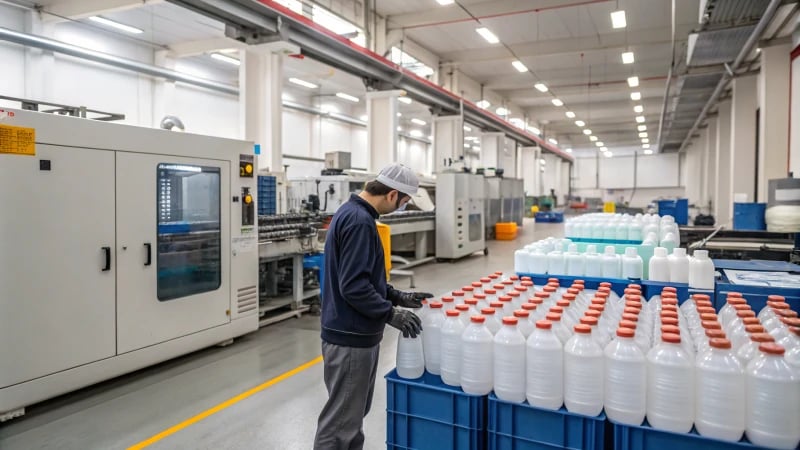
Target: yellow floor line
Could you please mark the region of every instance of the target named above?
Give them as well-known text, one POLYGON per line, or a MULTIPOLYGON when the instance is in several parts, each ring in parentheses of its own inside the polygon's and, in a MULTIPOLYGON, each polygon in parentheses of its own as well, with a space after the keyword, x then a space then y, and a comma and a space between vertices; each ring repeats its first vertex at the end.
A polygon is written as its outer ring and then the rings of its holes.
POLYGON ((265 382, 253 388, 223 402, 165 430, 147 439, 128 448, 127 450, 138 450, 143 449, 168 437, 227 408, 295 375, 323 361, 321 355, 312 360, 265 382))

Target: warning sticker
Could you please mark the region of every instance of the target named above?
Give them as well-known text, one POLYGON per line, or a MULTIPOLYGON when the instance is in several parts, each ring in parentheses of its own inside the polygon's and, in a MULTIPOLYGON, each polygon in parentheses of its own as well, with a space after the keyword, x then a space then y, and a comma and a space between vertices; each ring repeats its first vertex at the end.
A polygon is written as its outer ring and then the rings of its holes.
POLYGON ((35 156, 35 129, 0 124, 0 154, 11 154, 35 156))

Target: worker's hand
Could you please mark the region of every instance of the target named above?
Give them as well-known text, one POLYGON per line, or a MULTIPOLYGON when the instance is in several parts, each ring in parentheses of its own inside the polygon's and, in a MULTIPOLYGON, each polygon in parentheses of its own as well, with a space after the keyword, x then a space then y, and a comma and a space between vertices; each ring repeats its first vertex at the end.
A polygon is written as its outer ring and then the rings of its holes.
POLYGON ((413 312, 397 308, 393 308, 392 315, 388 322, 388 324, 402 332, 404 338, 415 338, 422 330, 422 326, 420 318, 415 314, 413 312))
POLYGON ((392 305, 415 309, 422 307, 422 300, 433 298, 433 294, 417 292, 407 292, 391 289, 388 293, 388 299, 394 304, 392 305))

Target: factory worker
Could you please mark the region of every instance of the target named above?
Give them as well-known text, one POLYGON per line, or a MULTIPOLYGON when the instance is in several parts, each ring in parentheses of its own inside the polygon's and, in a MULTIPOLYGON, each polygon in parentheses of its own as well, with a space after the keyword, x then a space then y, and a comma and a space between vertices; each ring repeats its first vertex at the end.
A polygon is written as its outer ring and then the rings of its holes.
POLYGON ((384 168, 375 180, 366 183, 364 190, 339 208, 333 218, 328 232, 324 253, 325 275, 322 288, 321 323, 322 352, 324 361, 324 379, 329 398, 319 417, 314 450, 363 449, 363 419, 370 410, 379 356, 379 349, 386 323, 398 329, 407 337, 416 337, 422 329, 419 317, 409 310, 399 308, 420 308, 422 300, 433 296, 426 293, 402 292, 387 284, 383 249, 377 230, 375 221, 380 215, 390 213, 403 207, 418 190, 418 177, 408 168, 400 164, 393 164, 384 168))

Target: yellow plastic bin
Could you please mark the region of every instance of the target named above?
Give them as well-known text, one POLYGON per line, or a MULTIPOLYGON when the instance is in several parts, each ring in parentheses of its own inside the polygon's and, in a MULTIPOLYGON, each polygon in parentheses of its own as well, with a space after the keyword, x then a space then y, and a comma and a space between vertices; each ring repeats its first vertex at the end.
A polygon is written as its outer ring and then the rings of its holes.
POLYGON ((383 247, 384 253, 386 276, 388 281, 390 277, 391 263, 391 235, 390 226, 380 222, 376 221, 376 225, 379 236, 383 247))
POLYGON ((603 208, 603 212, 608 213, 615 213, 616 211, 616 207, 615 202, 605 202, 603 208))

